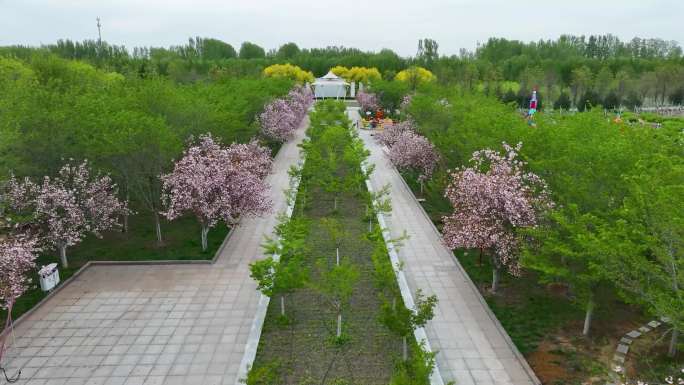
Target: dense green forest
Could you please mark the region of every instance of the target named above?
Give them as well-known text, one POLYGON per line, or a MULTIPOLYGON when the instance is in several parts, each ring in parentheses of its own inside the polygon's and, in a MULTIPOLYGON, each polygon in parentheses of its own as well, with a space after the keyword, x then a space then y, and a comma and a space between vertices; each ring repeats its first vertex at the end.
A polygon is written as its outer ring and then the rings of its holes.
POLYGON ((346 47, 301 48, 295 43, 287 43, 276 49, 267 50, 247 41, 238 48, 216 39, 196 37, 181 45, 164 48, 156 47, 137 47, 132 49, 91 40, 82 42, 63 40, 37 48, 18 46, 0 48, 0 55, 10 55, 25 59, 39 52, 48 52, 63 58, 86 61, 100 68, 124 74, 136 74, 140 77, 162 75, 178 82, 188 83, 216 76, 258 76, 265 67, 278 63, 291 63, 320 76, 336 65, 371 67, 377 68, 385 80, 392 80, 397 72, 417 64, 430 69, 441 84, 458 86, 465 91, 474 90, 495 95, 507 102, 515 102, 523 106, 533 87, 538 89, 541 101, 547 107, 584 109, 588 105, 603 105, 609 108, 642 106, 680 105, 684 99, 684 61, 679 43, 655 39, 636 38, 623 42, 613 35, 567 36, 529 43, 493 37, 472 51, 463 50, 457 55, 440 55, 438 42, 430 39, 419 40, 416 56, 403 58, 389 48, 373 53, 346 47))
POLYGON ((124 178, 130 177, 128 159, 146 160, 157 159, 156 170, 149 170, 156 175, 170 164, 171 159, 179 155, 184 142, 191 136, 211 132, 225 142, 244 142, 257 134, 259 128, 254 119, 267 101, 288 91, 293 83, 284 79, 239 78, 217 75, 210 80, 188 84, 179 84, 161 76, 140 77, 96 68, 84 62, 67 60, 49 54, 37 53, 24 60, 0 56, 0 111, 0 131, 5 139, 0 144, 0 167, 3 177, 11 170, 20 175, 40 176, 53 174, 60 167, 62 159, 89 159, 98 166, 120 177, 120 186, 127 188, 124 178))

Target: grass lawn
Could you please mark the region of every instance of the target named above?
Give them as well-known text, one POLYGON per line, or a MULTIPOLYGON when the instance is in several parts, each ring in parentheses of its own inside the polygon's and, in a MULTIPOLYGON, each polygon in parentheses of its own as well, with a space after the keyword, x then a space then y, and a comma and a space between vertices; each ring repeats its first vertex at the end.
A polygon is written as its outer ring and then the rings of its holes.
MULTIPOLYGON (((157 246, 152 216, 144 213, 140 213, 129 218, 129 230, 126 234, 118 231, 104 233, 102 240, 90 235, 79 245, 66 249, 70 268, 64 269, 60 267, 59 272, 62 283, 89 261, 133 261, 156 260, 208 260, 212 258, 228 233, 228 228, 222 223, 210 231, 208 237, 208 248, 207 252, 202 252, 200 244, 200 226, 193 217, 184 217, 171 222, 162 221, 162 235, 165 241, 162 246, 157 246)), ((47 294, 40 290, 37 273, 32 279, 36 286, 19 298, 13 309, 13 316, 15 320, 38 303, 47 294)), ((58 253, 54 251, 49 251, 39 256, 37 263, 40 266, 55 262, 59 263, 58 253)), ((0 326, 4 326, 6 315, 5 311, 0 311, 0 326)))

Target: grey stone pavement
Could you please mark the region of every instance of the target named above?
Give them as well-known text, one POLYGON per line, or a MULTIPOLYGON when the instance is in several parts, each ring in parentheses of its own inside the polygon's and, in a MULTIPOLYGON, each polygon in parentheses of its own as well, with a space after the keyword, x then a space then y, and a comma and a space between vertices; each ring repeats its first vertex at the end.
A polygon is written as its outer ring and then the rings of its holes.
MULTIPOLYGON (((382 147, 376 143, 369 131, 360 130, 360 136, 371 153, 369 162, 376 165, 371 178, 372 187, 377 191, 385 185, 391 184, 392 213, 384 217, 393 237, 401 236, 405 229, 409 237, 397 255, 405 263, 404 270, 409 286, 413 292, 420 288, 425 294, 436 294, 439 300, 434 317, 425 328, 432 349, 438 352, 436 356, 438 367, 445 382, 455 381, 457 385, 514 384, 540 384, 538 380, 489 310, 481 296, 451 252, 441 241, 441 236, 435 228, 386 156, 382 147)), ((347 113, 353 121, 359 117, 356 109, 350 108, 347 113)))
POLYGON ((276 157, 273 171, 267 180, 272 187, 273 213, 264 217, 246 219, 235 229, 213 265, 139 265, 91 266, 19 324, 15 330, 16 341, 7 352, 7 368, 11 376, 18 367, 23 367, 21 379, 17 384, 48 385, 104 384, 109 385, 157 384, 234 385, 249 331, 255 316, 259 295, 254 282, 249 276, 248 263, 263 255, 260 245, 264 235, 272 233, 277 213, 285 210, 287 203, 283 192, 289 185, 288 168, 299 160, 298 144, 303 139, 307 117, 294 139, 283 145, 276 157))

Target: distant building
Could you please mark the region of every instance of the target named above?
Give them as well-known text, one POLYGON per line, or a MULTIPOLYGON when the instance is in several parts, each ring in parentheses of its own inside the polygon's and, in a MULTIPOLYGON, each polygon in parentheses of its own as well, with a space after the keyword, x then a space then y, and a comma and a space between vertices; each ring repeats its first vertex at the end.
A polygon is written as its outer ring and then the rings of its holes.
POLYGON ((315 98, 328 98, 343 99, 347 97, 349 86, 347 82, 330 71, 325 76, 316 79, 316 80, 313 84, 315 98))

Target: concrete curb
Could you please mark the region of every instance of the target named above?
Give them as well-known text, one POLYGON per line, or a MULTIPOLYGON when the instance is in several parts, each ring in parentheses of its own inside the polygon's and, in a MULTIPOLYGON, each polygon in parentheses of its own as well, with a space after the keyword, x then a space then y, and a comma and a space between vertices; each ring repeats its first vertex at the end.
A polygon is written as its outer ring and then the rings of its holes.
MULTIPOLYGON (((270 297, 260 293, 259 301, 257 306, 257 310, 249 332, 244 353, 240 363, 235 381, 236 385, 244 384, 242 381, 246 379, 250 368, 253 364, 255 359, 265 319, 270 301, 270 297)), ((289 219, 293 212, 296 201, 296 193, 295 198, 288 202, 285 214, 289 219)), ((289 186, 293 191, 297 192, 299 187, 300 177, 290 178, 289 186)), ((301 156, 297 164, 300 168, 304 164, 304 160, 301 156)), ((277 261, 279 260, 279 254, 272 257, 277 261)), ((305 120, 308 125, 308 119, 305 120)))
MULTIPOLYGON (((406 307, 414 311, 416 310, 414 299, 406 278, 404 271, 400 269, 401 263, 394 245, 390 242, 391 238, 391 233, 385 221, 384 214, 378 212, 376 215, 378 223, 381 229, 381 233, 387 249, 398 286, 403 300, 406 307)), ((424 328, 421 327, 414 330, 414 337, 419 344, 423 344, 426 352, 433 352, 433 351, 424 328)), ((430 385, 444 385, 444 381, 441 375, 437 361, 435 359, 433 371, 430 375, 430 385)), ((369 178, 365 180, 367 188, 370 193, 374 193, 375 191, 369 178)), ((362 172, 367 173, 367 169, 366 164, 361 163, 362 172)), ((354 110, 358 116, 358 108, 353 107, 354 110)), ((348 106, 347 111, 351 110, 348 106)))
MULTIPOLYGON (((257 310, 247 339, 245 351, 239 367, 237 377, 235 381, 235 385, 243 384, 242 380, 246 379, 250 368, 253 364, 255 359, 265 319, 270 301, 270 297, 260 294, 257 310)), ((291 217, 294 207, 295 201, 289 203, 285 213, 288 218, 291 217)), ((294 178, 290 183, 291 187, 296 190, 299 184, 299 178, 294 178)), ((273 255, 273 260, 279 261, 279 255, 273 255)))
MULTIPOLYGON (((403 270, 399 269, 401 263, 393 244, 390 242, 391 238, 390 230, 387 226, 382 213, 378 212, 376 216, 378 221, 385 244, 390 258, 397 283, 400 289, 402 298, 406 307, 414 311, 416 311, 415 302, 403 270)), ((424 344, 424 347, 427 352, 433 352, 426 333, 423 326, 414 330, 414 337, 419 344, 424 344)), ((444 381, 439 370, 437 362, 435 361, 433 370, 430 376, 430 385, 444 385, 444 381)), ((366 185, 369 192, 373 193, 374 190, 369 179, 366 179, 366 185)), ((366 166, 362 163, 362 169, 364 173, 368 172, 366 166)))
MULTIPOLYGON (((487 314, 495 325, 497 330, 502 336, 513 352, 517 359, 523 367, 527 375, 534 384, 541 385, 541 382, 536 375, 524 357, 515 345, 485 300, 472 280, 453 253, 449 250, 453 257, 453 260, 456 266, 463 274, 467 279, 468 284, 474 292, 479 301, 481 302, 487 314)), ((430 218, 422 205, 417 199, 412 191, 404 179, 395 167, 392 164, 392 169, 399 175, 404 187, 409 193, 410 196, 420 208, 420 210, 426 218, 434 231, 438 234, 440 239, 442 239, 442 235, 430 218)))

